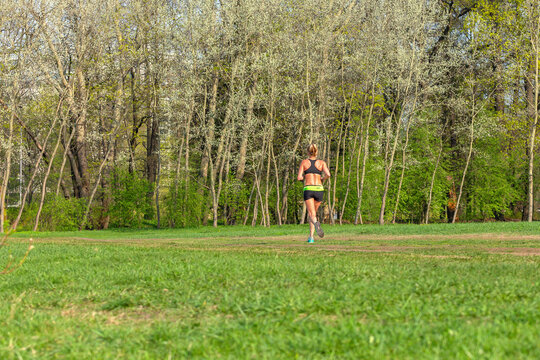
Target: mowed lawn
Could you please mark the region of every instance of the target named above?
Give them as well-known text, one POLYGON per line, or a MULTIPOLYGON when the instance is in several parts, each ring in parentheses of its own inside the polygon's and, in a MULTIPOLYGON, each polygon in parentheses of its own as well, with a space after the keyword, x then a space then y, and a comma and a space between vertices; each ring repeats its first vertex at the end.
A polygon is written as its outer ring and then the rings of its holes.
POLYGON ((265 228, 229 227, 182 230, 160 230, 17 234, 10 239, 10 246, 0 249, 0 260, 5 264, 10 253, 17 258, 25 251, 29 237, 33 237, 35 248, 22 268, 11 274, 0 276, 0 359, 176 359, 180 358, 267 359, 285 358, 324 359, 499 359, 540 358, 540 224, 511 223, 359 226, 325 226, 326 237, 311 244, 305 243, 307 226, 290 226, 265 228))

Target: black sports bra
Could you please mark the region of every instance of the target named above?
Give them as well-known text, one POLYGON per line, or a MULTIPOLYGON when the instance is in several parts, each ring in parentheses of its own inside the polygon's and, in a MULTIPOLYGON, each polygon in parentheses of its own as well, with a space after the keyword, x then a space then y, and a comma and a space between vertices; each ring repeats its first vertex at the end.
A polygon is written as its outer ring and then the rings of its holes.
POLYGON ((316 168, 315 164, 317 160, 315 160, 307 159, 309 160, 311 164, 309 168, 303 173, 308 174, 317 174, 320 176, 322 175, 322 171, 316 168))

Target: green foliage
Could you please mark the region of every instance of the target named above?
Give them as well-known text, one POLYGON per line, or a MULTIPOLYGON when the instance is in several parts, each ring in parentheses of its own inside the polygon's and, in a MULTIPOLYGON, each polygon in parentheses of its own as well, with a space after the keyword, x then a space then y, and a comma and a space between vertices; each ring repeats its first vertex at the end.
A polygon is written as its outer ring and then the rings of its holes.
POLYGON ((250 188, 250 184, 239 180, 234 176, 229 174, 226 181, 223 185, 223 189, 220 198, 220 204, 226 204, 227 209, 226 217, 227 224, 242 224, 244 218, 247 210, 250 188))
POLYGON ((384 183, 384 177, 385 171, 383 161, 384 160, 377 156, 372 156, 367 162, 362 204, 363 221, 369 223, 377 222, 382 202, 382 194, 384 183))
MULTIPOLYGON (((381 181, 384 176, 384 169, 380 160, 376 155, 367 161, 362 200, 361 212, 363 223, 368 223, 377 221, 381 204, 382 189, 382 185, 381 181)), ((336 202, 335 209, 338 219, 342 208, 346 192, 346 188, 348 179, 349 157, 345 162, 345 167, 347 170, 343 173, 341 160, 339 170, 336 178, 332 178, 332 183, 331 187, 325 185, 325 191, 327 194, 325 201, 331 196, 333 196, 334 181, 337 181, 336 194, 336 202)), ((358 204, 357 181, 357 175, 354 168, 356 165, 356 159, 353 159, 353 165, 351 169, 350 186, 348 197, 343 216, 343 223, 353 223, 355 218, 358 204)), ((358 176, 359 180, 361 176, 361 162, 358 176)), ((335 177, 333 170, 331 175, 335 177)))
POLYGON ((497 138, 486 137, 479 141, 477 148, 484 151, 477 155, 472 163, 469 180, 467 182, 467 201, 464 219, 470 220, 479 218, 483 220, 491 219, 497 216, 497 214, 505 214, 510 215, 510 204, 519 199, 519 194, 514 185, 514 180, 508 172, 509 167, 508 158, 504 153, 500 153, 498 146, 499 142, 497 138))
MULTIPOLYGON (((298 181, 294 181, 291 185, 288 196, 287 217, 288 221, 294 223, 300 223, 302 215, 303 197, 303 183, 298 181)), ((327 188, 325 190, 325 194, 324 201, 327 202, 328 196, 327 188)), ((254 192, 254 197, 256 194, 254 192)), ((247 223, 250 224, 250 222, 247 223)))
POLYGON ((429 200, 429 190, 439 154, 441 153, 433 184, 431 205, 429 211, 430 217, 429 221, 446 221, 446 208, 448 200, 448 192, 452 184, 447 181, 447 162, 446 155, 450 152, 448 148, 443 145, 442 152, 441 151, 440 134, 438 134, 440 127, 434 124, 427 123, 413 130, 411 134, 412 141, 409 143, 410 151, 409 157, 410 169, 406 170, 403 188, 405 192, 402 205, 400 201, 400 207, 398 213, 402 216, 406 215, 407 220, 419 223, 425 220, 425 213, 427 210, 427 204, 429 200))
POLYGON ((175 189, 174 184, 170 187, 168 192, 164 195, 164 218, 165 222, 168 226, 173 228, 194 227, 199 226, 202 221, 202 215, 205 203, 204 193, 200 191, 197 182, 189 182, 186 192, 186 183, 183 181, 179 181, 175 195, 175 189))
POLYGON ((111 218, 110 222, 112 227, 131 227, 140 228, 143 224, 145 217, 152 214, 153 210, 152 203, 148 196, 153 190, 152 185, 145 179, 139 176, 135 173, 131 174, 126 171, 120 170, 114 174, 112 184, 112 203, 109 214, 111 218))
MULTIPOLYGON (((51 194, 46 196, 40 217, 39 230, 44 231, 59 231, 78 230, 84 216, 86 205, 86 199, 67 198, 67 199, 62 196, 56 196, 51 194)), ((35 201, 26 206, 23 215, 17 229, 23 231, 33 229, 40 202, 35 201)), ((14 219, 19 208, 13 208, 10 212, 10 218, 14 219)))

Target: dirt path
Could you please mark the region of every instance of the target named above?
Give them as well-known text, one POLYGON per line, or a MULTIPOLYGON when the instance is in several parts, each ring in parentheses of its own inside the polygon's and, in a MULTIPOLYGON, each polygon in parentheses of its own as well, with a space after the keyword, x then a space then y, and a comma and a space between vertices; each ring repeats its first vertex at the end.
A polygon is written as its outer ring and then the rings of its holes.
MULTIPOLYGON (((390 245, 384 246, 360 246, 338 245, 323 245, 319 244, 315 245, 307 244, 224 244, 219 247, 213 247, 212 250, 225 250, 228 248, 237 248, 238 250, 247 249, 287 249, 296 248, 311 249, 321 251, 348 252, 396 253, 404 253, 420 255, 424 257, 441 258, 468 258, 467 256, 453 255, 439 255, 421 254, 422 251, 445 250, 465 250, 488 253, 499 254, 506 254, 524 256, 540 256, 540 248, 526 247, 476 247, 464 245, 443 245, 421 246, 394 246, 390 245)), ((190 249, 195 250, 195 248, 190 249)))
POLYGON ((540 248, 522 247, 506 247, 502 248, 488 248, 487 251, 491 253, 503 254, 507 254, 523 256, 540 256, 540 248))
POLYGON ((72 245, 108 245, 158 247, 175 247, 190 251, 271 251, 290 252, 309 251, 381 253, 415 255, 434 258, 463 257, 462 253, 456 256, 455 251, 506 255, 529 256, 540 256, 540 235, 488 234, 425 235, 392 235, 338 234, 329 236, 324 239, 317 239, 315 244, 306 244, 304 235, 300 235, 265 237, 214 237, 194 238, 96 239, 85 237, 46 238, 34 239, 35 245, 50 243, 72 245), (449 241, 453 244, 443 244, 449 241), (515 247, 509 246, 515 242, 515 247))

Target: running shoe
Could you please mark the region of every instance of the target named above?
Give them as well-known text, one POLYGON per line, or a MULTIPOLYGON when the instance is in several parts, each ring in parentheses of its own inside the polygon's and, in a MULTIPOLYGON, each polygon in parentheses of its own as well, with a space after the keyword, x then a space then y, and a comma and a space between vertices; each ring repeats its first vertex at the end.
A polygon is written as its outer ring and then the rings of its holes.
POLYGON ((324 232, 319 221, 318 221, 314 223, 315 229, 319 237, 322 238, 324 237, 324 232))
POLYGON ((314 243, 314 239, 312 237, 308 237, 308 238, 307 242, 310 243, 314 243))

